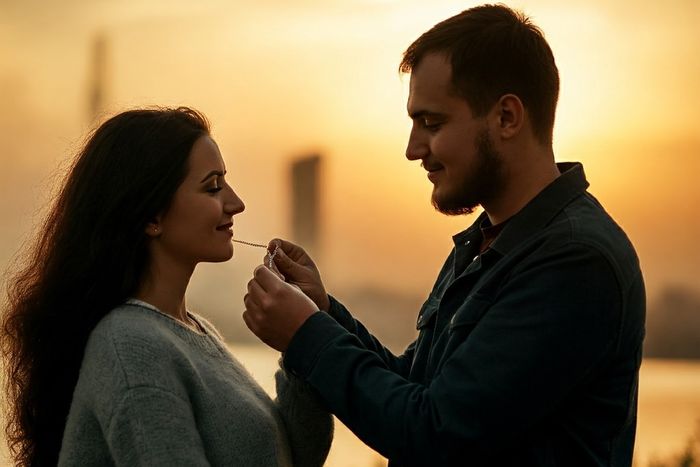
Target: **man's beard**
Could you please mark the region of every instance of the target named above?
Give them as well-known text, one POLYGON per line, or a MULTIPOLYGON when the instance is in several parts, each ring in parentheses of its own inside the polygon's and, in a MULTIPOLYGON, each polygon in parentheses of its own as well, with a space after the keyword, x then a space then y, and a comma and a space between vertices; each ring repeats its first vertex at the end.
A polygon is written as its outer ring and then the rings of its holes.
POLYGON ((492 198, 501 191, 503 183, 503 163, 501 154, 495 149, 488 130, 484 129, 477 137, 475 143, 477 161, 471 173, 467 174, 455 191, 440 199, 433 197, 432 203, 436 210, 447 215, 456 215, 471 214, 477 206, 492 198))

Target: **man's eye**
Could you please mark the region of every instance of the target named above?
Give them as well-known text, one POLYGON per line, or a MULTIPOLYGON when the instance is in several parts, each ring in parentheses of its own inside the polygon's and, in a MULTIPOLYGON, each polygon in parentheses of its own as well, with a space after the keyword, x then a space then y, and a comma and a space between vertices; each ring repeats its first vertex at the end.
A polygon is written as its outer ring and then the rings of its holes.
POLYGON ((439 129, 441 123, 437 121, 431 120, 424 120, 423 123, 424 128, 425 128, 432 131, 439 129))

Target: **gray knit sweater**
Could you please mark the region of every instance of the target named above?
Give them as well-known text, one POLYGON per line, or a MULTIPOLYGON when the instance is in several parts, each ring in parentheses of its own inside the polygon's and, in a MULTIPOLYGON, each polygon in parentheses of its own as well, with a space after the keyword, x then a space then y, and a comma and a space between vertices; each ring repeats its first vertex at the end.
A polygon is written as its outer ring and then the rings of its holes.
POLYGON ((213 326, 201 317, 190 315, 206 330, 205 334, 196 333, 174 319, 143 303, 129 302, 110 312, 94 329, 88 341, 64 434, 59 461, 59 466, 292 466, 318 466, 323 464, 328 452, 332 435, 332 418, 323 409, 310 388, 282 370, 276 372, 277 399, 272 401, 227 349, 213 326))

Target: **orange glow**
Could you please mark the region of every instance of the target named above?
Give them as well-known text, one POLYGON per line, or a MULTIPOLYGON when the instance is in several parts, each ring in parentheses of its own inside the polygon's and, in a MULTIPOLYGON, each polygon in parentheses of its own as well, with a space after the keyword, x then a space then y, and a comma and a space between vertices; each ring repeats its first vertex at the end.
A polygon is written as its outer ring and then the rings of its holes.
MULTIPOLYGON (((34 170, 42 177, 75 150, 89 126, 85 88, 89 80, 90 42, 98 32, 107 39, 107 84, 104 115, 135 105, 191 105, 204 111, 214 123, 214 134, 250 209, 240 218, 240 233, 260 239, 287 234, 286 163, 293 157, 318 150, 325 156, 324 257, 328 275, 353 282, 378 281, 390 287, 427 288, 451 244, 449 237, 469 223, 468 219, 448 219, 434 212, 429 203, 430 186, 421 170, 402 156, 409 123, 404 111, 408 79, 400 77, 396 68, 404 47, 432 24, 467 7, 463 2, 445 1, 429 5, 416 1, 334 1, 321 8, 311 2, 275 2, 238 8, 216 0, 193 5, 187 2, 64 4, 33 9, 16 0, 2 3, 0 91, 7 108, 2 141, 20 156, 5 156, 7 170, 34 170)), ((687 207, 698 201, 698 189, 689 176, 698 170, 700 123, 700 36, 692 18, 699 18, 697 2, 679 0, 660 6, 631 7, 623 2, 578 2, 564 6, 542 0, 525 4, 526 10, 544 30, 556 55, 563 82, 554 141, 558 160, 584 160, 595 192, 624 223, 648 266, 651 292, 669 282, 695 283, 695 279, 671 271, 695 272, 700 268, 695 240, 700 234, 697 220, 687 207), (653 250, 661 233, 646 227, 669 206, 673 206, 681 249, 692 252, 679 258, 653 250), (657 261, 663 261, 663 273, 658 272, 657 261)), ((7 188, 6 199, 30 209, 42 200, 45 190, 39 189, 33 202, 7 188)))
MULTIPOLYGON (((405 111, 408 77, 400 78, 397 69, 403 49, 433 24, 480 2, 448 0, 361 0, 230 2, 225 0, 85 1, 0 0, 0 179, 1 195, 0 264, 4 267, 36 225, 62 172, 94 123, 88 107, 92 41, 99 34, 107 40, 104 116, 138 105, 188 105, 203 111, 213 123, 213 134, 228 165, 229 180, 248 207, 235 221, 237 238, 258 242, 290 234, 288 163, 294 158, 316 152, 323 155, 322 240, 318 262, 330 293, 368 285, 426 296, 452 244, 451 236, 471 224, 472 218, 449 218, 436 213, 430 204, 431 186, 418 163, 406 161, 403 151, 410 124, 405 111)), ((638 249, 647 283, 650 302, 669 284, 700 290, 700 182, 700 40, 700 1, 670 0, 665 2, 516 0, 511 6, 524 9, 544 31, 557 59, 562 82, 555 134, 556 159, 583 161, 594 193, 624 228, 638 249)), ((235 259, 224 265, 201 265, 188 290, 191 304, 219 312, 224 318, 240 316, 245 287, 253 268, 262 260, 261 250, 236 245, 235 259)), ((411 321, 417 310, 407 310, 411 321)))

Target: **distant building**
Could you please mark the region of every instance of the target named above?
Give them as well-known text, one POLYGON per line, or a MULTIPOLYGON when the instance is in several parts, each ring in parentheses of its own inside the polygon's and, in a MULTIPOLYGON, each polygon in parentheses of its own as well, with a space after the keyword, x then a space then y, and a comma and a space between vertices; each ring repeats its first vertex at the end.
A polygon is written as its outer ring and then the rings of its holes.
POLYGON ((668 287, 653 304, 649 307, 646 322, 646 336, 644 344, 644 357, 659 358, 688 359, 700 359, 700 292, 691 289, 680 287, 668 287))
POLYGON ((107 41, 103 34, 98 34, 94 39, 92 45, 88 94, 88 114, 89 120, 92 124, 99 118, 104 109, 106 93, 107 67, 107 41))
POLYGON ((294 161, 291 166, 291 172, 292 204, 291 209, 292 235, 293 241, 299 244, 314 257, 320 254, 319 248, 321 216, 320 208, 321 194, 320 174, 321 156, 317 155, 312 155, 294 161))

